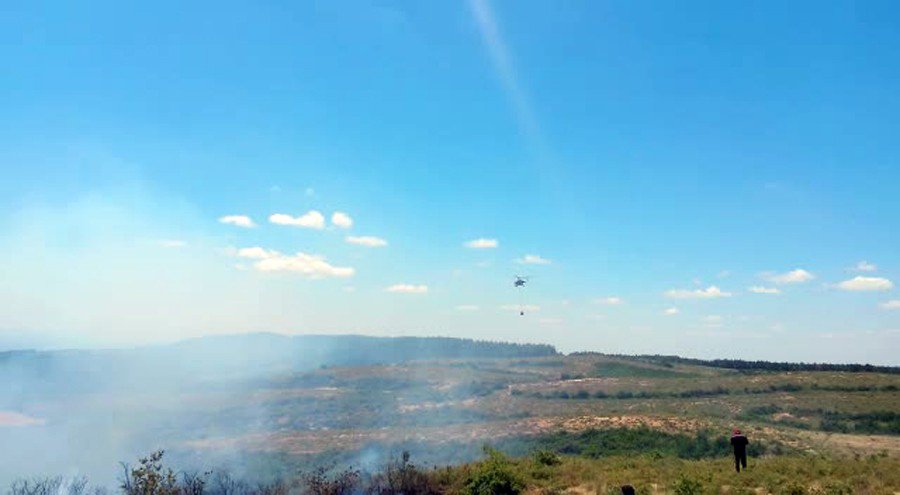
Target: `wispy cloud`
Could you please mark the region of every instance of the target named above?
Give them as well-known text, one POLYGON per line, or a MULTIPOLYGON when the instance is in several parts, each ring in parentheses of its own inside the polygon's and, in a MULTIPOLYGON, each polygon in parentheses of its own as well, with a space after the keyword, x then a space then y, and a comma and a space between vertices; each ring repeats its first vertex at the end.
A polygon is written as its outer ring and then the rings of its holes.
POLYGON ((320 230, 325 228, 325 217, 318 211, 312 210, 298 217, 280 213, 273 214, 269 217, 269 221, 274 224, 281 225, 315 229, 320 230))
POLYGON ((166 239, 158 240, 158 244, 162 247, 167 248, 182 248, 187 246, 187 242, 182 240, 166 239))
POLYGON ((599 298, 594 301, 596 304, 609 305, 620 305, 624 302, 622 298, 615 296, 609 296, 611 297, 599 298))
POLYGON ((373 236, 348 236, 344 239, 347 243, 357 245, 368 247, 383 247, 388 245, 388 243, 385 239, 373 236))
POLYGON ((256 226, 256 225, 249 216, 243 215, 227 215, 219 218, 218 220, 220 223, 232 225, 245 228, 252 228, 256 226))
POLYGON ((551 260, 542 257, 538 255, 531 254, 527 254, 522 257, 517 259, 516 262, 520 264, 545 265, 552 264, 551 260))
POLYGON ((350 229, 353 225, 353 219, 346 213, 337 211, 332 214, 331 221, 334 226, 345 229, 350 229))
POLYGON ((900 299, 894 299, 896 300, 891 300, 884 302, 879 305, 882 309, 891 310, 900 310, 900 299))
POLYGON ((730 292, 725 292, 716 286, 710 286, 705 289, 698 289, 694 290, 684 289, 674 289, 664 292, 666 297, 674 299, 702 299, 725 298, 733 296, 730 292))
POLYGON ((719 328, 722 326, 724 319, 721 315, 708 315, 704 317, 703 316, 702 320, 704 324, 707 328, 719 328))
POLYGON ((884 291, 892 289, 894 285, 891 281, 885 278, 877 277, 870 277, 858 276, 851 279, 843 281, 837 284, 837 287, 843 290, 850 291, 884 291))
POLYGON ((667 316, 671 316, 676 315, 680 313, 680 310, 676 307, 672 307, 665 309, 662 313, 667 316))
POLYGON ((237 249, 237 256, 244 258, 257 260, 253 265, 255 269, 265 272, 292 272, 310 279, 333 278, 344 278, 354 276, 355 270, 351 267, 337 267, 329 264, 323 256, 307 254, 302 252, 291 255, 286 255, 274 250, 269 250, 259 247, 237 249))
POLYGON ((877 270, 877 265, 864 260, 858 262, 855 267, 856 271, 867 272, 873 272, 877 270))
POLYGON ((763 278, 777 284, 792 284, 803 283, 815 279, 815 275, 808 271, 798 268, 785 273, 769 273, 763 274, 763 278))
POLYGON ((241 248, 237 250, 237 256, 245 258, 254 259, 264 259, 277 256, 280 254, 276 251, 272 250, 267 250, 263 248, 259 247, 251 247, 247 248, 241 248))
POLYGON ((483 43, 487 50, 494 68, 500 80, 502 86, 510 101, 516 116, 517 122, 525 135, 543 146, 543 137, 530 101, 518 78, 512 59, 501 34, 491 6, 489 0, 469 0, 469 5, 480 32, 483 43))
POLYGON ((396 284, 390 286, 385 289, 388 292, 394 293, 415 294, 423 294, 428 292, 428 285, 401 284, 396 284))
POLYGON ((775 287, 753 286, 748 288, 748 291, 754 293, 759 294, 763 294, 776 295, 781 294, 781 290, 775 287))
POLYGON ((480 238, 471 240, 464 243, 464 247, 472 249, 486 249, 497 248, 499 244, 498 240, 490 238, 480 238))

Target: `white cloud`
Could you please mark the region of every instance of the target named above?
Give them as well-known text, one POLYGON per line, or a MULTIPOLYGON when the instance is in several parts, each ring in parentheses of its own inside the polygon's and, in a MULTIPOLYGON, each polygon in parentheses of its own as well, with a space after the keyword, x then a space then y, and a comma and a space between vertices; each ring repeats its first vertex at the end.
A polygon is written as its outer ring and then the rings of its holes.
POLYGON ((676 315, 680 313, 680 310, 676 307, 671 307, 664 310, 663 314, 669 316, 676 315))
POLYGON ((477 239, 471 240, 464 243, 464 246, 471 249, 480 249, 497 248, 499 244, 496 239, 479 238, 477 239))
POLYGON ((765 294, 776 295, 781 293, 780 289, 773 287, 753 286, 748 288, 748 291, 753 293, 760 294, 765 294))
POLYGON ((157 242, 161 247, 168 248, 184 248, 188 243, 182 240, 177 240, 167 239, 165 240, 161 240, 157 242))
POLYGON ((526 264, 547 265, 552 263, 551 260, 543 258, 539 255, 527 254, 520 258, 515 261, 520 264, 526 264))
POLYGON ((860 261, 856 264, 855 270, 863 272, 873 272, 877 270, 877 265, 868 262, 864 260, 860 261))
POLYGON ((460 305, 455 308, 458 311, 465 312, 469 312, 478 311, 480 308, 476 305, 467 304, 465 305, 460 305))
POLYGON ((900 299, 894 299, 896 300, 891 300, 881 303, 880 306, 882 309, 891 310, 900 310, 900 299))
POLYGON ((705 289, 698 289, 694 290, 684 289, 673 289, 664 293, 666 297, 674 299, 706 299, 730 297, 733 295, 729 292, 724 292, 716 286, 710 286, 705 289))
POLYGON ((267 272, 294 272, 310 279, 333 278, 344 278, 354 276, 355 270, 351 267, 336 267, 328 263, 324 257, 300 252, 293 255, 286 255, 274 250, 269 250, 260 247, 240 248, 235 254, 239 257, 257 260, 253 265, 257 270, 267 272))
POLYGON ((779 274, 767 274, 763 277, 772 282, 778 284, 790 284, 807 282, 814 279, 815 275, 803 269, 795 269, 788 272, 779 274))
POLYGON ((293 217, 289 215, 279 213, 273 214, 269 217, 269 221, 274 224, 316 229, 320 230, 325 228, 325 217, 318 211, 312 210, 299 217, 293 217))
POLYGON ((332 214, 331 220, 332 224, 340 228, 347 229, 351 228, 353 225, 353 221, 351 217, 347 214, 343 212, 337 211, 332 214))
POLYGON ((423 294, 428 292, 428 287, 425 285, 403 284, 395 284, 384 289, 388 292, 396 293, 417 294, 423 294))
POLYGON ((269 250, 259 247, 250 247, 248 248, 242 248, 238 249, 236 255, 239 257, 254 259, 264 259, 269 258, 276 257, 280 255, 277 251, 269 250))
POLYGON ((595 299, 595 303, 599 304, 610 305, 621 305, 624 301, 620 297, 612 296, 610 297, 595 299))
POLYGON ((526 312, 535 312, 540 311, 541 307, 538 305, 524 304, 526 305, 510 304, 505 305, 501 305, 500 309, 505 311, 526 312))
POLYGON ((345 292, 350 293, 356 292, 356 287, 352 286, 345 286, 341 289, 345 292))
POLYGON ((347 243, 352 244, 359 245, 367 247, 383 247, 388 245, 386 240, 378 237, 370 236, 348 236, 344 239, 347 243))
POLYGON ((355 270, 351 267, 337 267, 333 266, 326 261, 324 257, 300 252, 293 255, 279 255, 263 259, 255 263, 254 267, 258 270, 268 272, 274 272, 281 271, 294 272, 311 279, 316 279, 332 277, 337 278, 344 278, 354 276, 355 270))
POLYGON ((885 291, 893 288, 893 283, 887 279, 879 277, 870 277, 858 276, 851 279, 838 283, 837 287, 843 290, 850 291, 885 291))
POLYGON ((245 215, 227 215, 219 218, 218 220, 220 223, 232 225, 245 228, 252 228, 256 226, 256 225, 251 218, 245 215))

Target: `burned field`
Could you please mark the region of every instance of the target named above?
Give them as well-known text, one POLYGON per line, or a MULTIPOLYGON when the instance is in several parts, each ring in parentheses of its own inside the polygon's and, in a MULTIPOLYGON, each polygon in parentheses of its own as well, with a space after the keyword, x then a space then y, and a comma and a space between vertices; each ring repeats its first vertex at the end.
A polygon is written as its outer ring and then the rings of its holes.
POLYGON ((63 380, 72 373, 57 373, 54 380, 42 378, 39 387, 7 390, 1 410, 4 480, 45 472, 62 472, 77 461, 78 470, 104 482, 112 481, 117 461, 135 458, 154 449, 167 449, 167 459, 188 470, 225 466, 252 478, 280 477, 313 466, 376 466, 401 451, 410 451, 423 466, 458 464, 481 458, 484 444, 518 456, 539 449, 592 458, 652 454, 688 460, 718 458, 728 454, 727 435, 736 426, 749 433, 754 456, 809 453, 853 458, 873 455, 900 456, 900 375, 893 369, 809 369, 745 369, 655 356, 632 357, 595 354, 560 355, 551 350, 525 348, 525 354, 490 359, 489 355, 417 358, 414 352, 379 364, 367 356, 367 362, 318 363, 298 369, 291 359, 271 360, 268 367, 240 373, 233 370, 176 374, 170 369, 115 376, 101 386, 99 365, 94 383, 68 383, 63 380), (44 462, 35 471, 34 458, 44 462))
POLYGON ((277 454, 310 458, 376 449, 390 451, 417 445, 430 452, 428 459, 434 463, 460 461, 458 444, 510 444, 511 440, 538 441, 549 436, 595 430, 642 429, 672 434, 724 436, 737 425, 758 441, 791 450, 865 454, 884 451, 899 454, 900 375, 868 372, 820 371, 742 371, 693 365, 660 365, 644 359, 593 355, 526 359, 422 361, 395 365, 326 368, 270 380, 216 416, 215 431, 180 439, 179 447, 202 452, 233 448, 248 453, 277 454))

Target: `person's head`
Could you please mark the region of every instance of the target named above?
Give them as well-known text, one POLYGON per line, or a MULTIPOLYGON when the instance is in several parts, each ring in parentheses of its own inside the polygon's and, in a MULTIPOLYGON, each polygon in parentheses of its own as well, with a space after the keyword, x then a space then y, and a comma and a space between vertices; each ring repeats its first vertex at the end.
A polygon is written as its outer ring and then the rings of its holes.
POLYGON ((735 428, 733 431, 733 435, 740 435, 741 433, 740 429, 735 428))
POLYGON ((635 495, 635 490, 633 486, 629 485, 624 485, 621 487, 622 493, 624 495, 635 495))

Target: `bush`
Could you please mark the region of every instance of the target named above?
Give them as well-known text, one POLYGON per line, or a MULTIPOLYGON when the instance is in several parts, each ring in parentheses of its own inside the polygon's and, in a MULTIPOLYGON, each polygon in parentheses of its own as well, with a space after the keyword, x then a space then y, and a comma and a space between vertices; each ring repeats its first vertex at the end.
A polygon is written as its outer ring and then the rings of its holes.
POLYGON ((702 494, 703 486, 699 481, 683 476, 674 483, 673 490, 676 495, 698 495, 702 494))
POLYGON ((500 452, 489 447, 485 447, 485 452, 488 457, 477 466, 471 475, 466 485, 466 493, 473 495, 517 495, 524 489, 525 483, 514 469, 507 457, 500 452))
POLYGON ((20 479, 13 482, 10 486, 8 494, 12 495, 105 495, 105 490, 98 487, 89 488, 87 478, 83 477, 69 478, 64 478, 60 476, 55 477, 24 479, 20 479))
POLYGON ((122 466, 125 472, 119 488, 127 495, 179 495, 180 492, 174 472, 170 469, 163 467, 162 462, 164 451, 160 450, 140 459, 137 467, 132 469, 127 464, 122 466))
POLYGON ((333 476, 329 476, 327 468, 320 467, 310 473, 306 473, 301 476, 301 481, 305 488, 304 493, 311 495, 348 495, 355 493, 355 489, 359 482, 359 472, 350 468, 343 471, 336 472, 333 476))
POLYGON ((554 452, 550 450, 544 449, 540 449, 533 451, 532 456, 533 460, 538 464, 546 466, 552 466, 557 465, 561 463, 561 457, 554 452))
POLYGON ((399 458, 390 460, 382 473, 375 474, 371 481, 371 485, 368 491, 374 495, 428 495, 440 493, 439 488, 432 483, 430 478, 426 472, 410 462, 410 455, 409 451, 403 451, 399 458))

